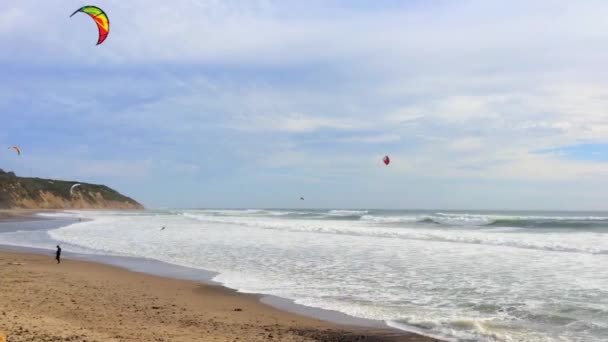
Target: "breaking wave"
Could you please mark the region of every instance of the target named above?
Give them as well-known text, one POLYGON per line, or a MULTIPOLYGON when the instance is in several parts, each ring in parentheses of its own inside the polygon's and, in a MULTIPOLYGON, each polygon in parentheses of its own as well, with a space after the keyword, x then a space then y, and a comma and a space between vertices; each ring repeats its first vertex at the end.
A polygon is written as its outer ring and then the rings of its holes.
MULTIPOLYGON (((553 236, 548 234, 539 240, 535 231, 528 231, 526 235, 514 234, 524 228, 514 226, 501 226, 494 224, 495 220, 487 219, 489 223, 475 229, 469 227, 455 226, 452 222, 451 226, 444 226, 446 221, 439 222, 429 217, 386 217, 381 220, 374 216, 362 217, 363 220, 349 221, 338 219, 331 222, 324 220, 311 219, 305 220, 287 220, 281 218, 222 217, 204 215, 189 213, 182 213, 184 217, 198 221, 209 223, 226 224, 280 231, 292 232, 374 237, 443 242, 498 246, 538 250, 592 254, 608 254, 608 250, 589 243, 589 239, 597 235, 596 239, 606 240, 608 237, 603 234, 582 231, 583 237, 578 234, 553 236), (391 223, 410 223, 406 226, 392 226, 391 223), (375 223, 370 226, 370 221, 375 223), (379 222, 386 224, 375 224, 379 222)), ((480 220, 472 221, 459 218, 453 222, 483 222, 480 220)), ((529 224, 522 220, 522 224, 529 224)))
POLYGON ((303 210, 259 209, 231 210, 194 210, 189 214, 219 217, 238 217, 259 218, 263 217, 314 220, 351 221, 358 221, 376 225, 396 226, 401 227, 432 225, 455 227, 489 227, 493 228, 500 227, 509 228, 568 229, 603 229, 608 228, 608 216, 572 216, 510 215, 488 214, 452 213, 435 212, 421 213, 411 213, 402 211, 370 210, 303 210))

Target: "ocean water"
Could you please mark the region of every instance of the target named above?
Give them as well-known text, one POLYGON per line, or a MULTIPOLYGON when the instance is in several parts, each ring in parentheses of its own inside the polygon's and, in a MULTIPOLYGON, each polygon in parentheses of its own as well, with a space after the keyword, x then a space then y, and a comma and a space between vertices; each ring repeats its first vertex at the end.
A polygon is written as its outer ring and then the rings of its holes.
POLYGON ((137 212, 109 212, 77 211, 47 215, 80 217, 92 219, 45 232, 28 231, 0 234, 0 242, 36 246, 47 237, 83 251, 108 254, 150 258, 175 264, 219 272, 214 280, 241 291, 268 294, 291 299, 300 304, 339 311, 357 317, 387 321, 390 326, 460 341, 608 341, 608 213, 560 212, 458 212, 367 210, 153 210, 137 212))

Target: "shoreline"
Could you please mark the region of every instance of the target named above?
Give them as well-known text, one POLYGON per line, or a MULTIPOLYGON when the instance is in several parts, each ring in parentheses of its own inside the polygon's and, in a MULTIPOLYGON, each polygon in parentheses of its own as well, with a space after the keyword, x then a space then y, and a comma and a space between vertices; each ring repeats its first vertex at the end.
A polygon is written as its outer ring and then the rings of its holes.
MULTIPOLYGON (((202 299, 214 301, 219 297, 223 299, 214 305, 221 307, 224 315, 229 308, 224 307, 229 303, 234 306, 247 307, 246 314, 244 308, 225 317, 225 323, 234 324, 235 318, 249 317, 250 323, 238 325, 245 340, 316 341, 437 341, 437 339, 416 334, 390 327, 384 322, 359 319, 336 312, 303 306, 286 299, 260 294, 241 293, 236 290, 215 283, 211 280, 217 273, 167 264, 159 261, 135 258, 73 253, 66 253, 67 260, 59 266, 54 265, 51 257, 46 255, 49 250, 24 247, 1 245, 0 250, 0 274, 11 268, 26 269, 28 274, 32 273, 39 277, 60 274, 62 278, 70 280, 84 276, 77 270, 85 270, 87 275, 94 278, 102 274, 113 282, 120 283, 121 290, 127 289, 145 297, 145 291, 134 289, 124 283, 125 279, 144 279, 151 284, 172 283, 159 294, 154 295, 157 299, 169 296, 175 297, 175 292, 185 287, 190 289, 190 293, 181 293, 195 303, 202 299), (268 318, 265 322, 259 319, 260 314, 268 318), (68 269, 66 265, 76 268, 76 271, 68 269), (18 260, 6 263, 8 259, 18 260), (267 327, 273 321, 272 327, 267 327), (259 331, 262 326, 264 332, 259 331)), ((233 329, 224 330, 217 328, 218 324, 198 320, 189 327, 194 335, 198 332, 213 335, 214 340, 237 341, 239 336, 232 333, 233 329)), ((102 311, 106 311, 106 323, 122 331, 122 321, 116 321, 117 317, 122 317, 123 311, 111 313, 112 309, 104 306, 102 311)), ((150 337, 128 335, 123 332, 120 338, 114 337, 118 341, 134 341, 145 340, 150 337)), ((139 318, 140 328, 156 330, 164 327, 139 318)), ((63 287, 65 284, 54 282, 52 277, 45 280, 50 288, 63 287)), ((65 303, 58 302, 50 311, 54 313, 63 311, 65 303)), ((161 341, 190 341, 177 335, 161 341)), ((117 299, 115 305, 122 306, 132 298, 117 299)), ((204 305, 195 308, 197 313, 208 314, 204 305)), ((32 217, 23 216, 17 220, 24 223, 30 221, 32 217)), ((0 330, 12 330, 0 320, 0 330)), ((18 283, 26 280, 18 278, 24 275, 12 273, 18 283)), ((181 317, 173 317, 171 326, 180 321, 181 317)), ((102 288, 103 293, 119 287, 102 288)), ((183 324, 177 324, 178 328, 175 333, 184 329, 183 324)), ((95 310, 94 306, 98 304, 93 301, 88 310, 95 310)), ((8 307, 0 298, 0 308, 8 307)), ((63 341, 61 335, 55 334, 57 341, 63 341)), ((91 334, 87 340, 95 340, 95 334, 91 334)), ((17 325, 23 327, 24 322, 17 320, 17 325)), ((78 324, 88 323, 77 319, 78 324)), ((87 328, 97 333, 99 329, 87 328)), ((150 318, 150 313, 146 312, 145 317, 150 318)), ((1 222, 16 222, 0 219, 1 222)), ((35 217, 36 221, 46 218, 35 217)), ((9 301, 15 301, 9 294, 9 301)), ((50 223, 54 219, 45 219, 50 223)), ((45 288, 37 290, 49 290, 45 288)))
POLYGON ((31 220, 45 220, 46 218, 37 215, 35 214, 47 212, 48 213, 56 212, 59 210, 51 209, 0 209, 0 223, 5 222, 17 222, 31 220))

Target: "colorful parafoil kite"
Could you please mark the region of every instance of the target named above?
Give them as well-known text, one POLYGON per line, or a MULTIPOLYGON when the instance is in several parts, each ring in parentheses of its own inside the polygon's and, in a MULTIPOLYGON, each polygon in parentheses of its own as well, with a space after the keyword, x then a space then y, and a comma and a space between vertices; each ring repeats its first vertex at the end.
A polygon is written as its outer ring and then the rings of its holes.
POLYGON ((386 156, 382 159, 385 165, 389 165, 390 164, 390 160, 389 156, 386 156))
POLYGON ((76 187, 80 186, 82 185, 78 183, 73 185, 72 185, 70 189, 70 195, 73 195, 73 192, 76 187))
POLYGON ((12 146, 7 149, 13 149, 18 153, 16 154, 21 155, 21 149, 17 146, 12 146))
POLYGON ((84 6, 72 13, 71 17, 77 13, 80 12, 87 14, 94 20, 98 28, 99 32, 99 36, 98 40, 97 45, 99 45, 105 41, 109 33, 109 20, 105 12, 101 9, 95 6, 84 6))

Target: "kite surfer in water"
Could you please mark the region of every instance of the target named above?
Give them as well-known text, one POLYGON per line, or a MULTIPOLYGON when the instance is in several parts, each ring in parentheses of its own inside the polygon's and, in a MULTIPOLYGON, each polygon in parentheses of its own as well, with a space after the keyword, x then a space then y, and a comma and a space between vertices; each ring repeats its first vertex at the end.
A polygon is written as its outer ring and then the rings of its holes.
POLYGON ((56 256, 56 260, 59 265, 60 262, 61 252, 61 248, 58 244, 56 247, 57 247, 56 256))

